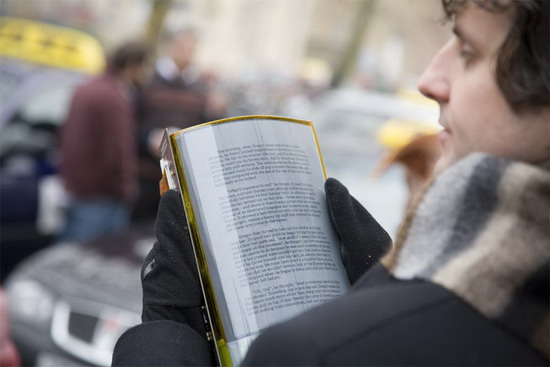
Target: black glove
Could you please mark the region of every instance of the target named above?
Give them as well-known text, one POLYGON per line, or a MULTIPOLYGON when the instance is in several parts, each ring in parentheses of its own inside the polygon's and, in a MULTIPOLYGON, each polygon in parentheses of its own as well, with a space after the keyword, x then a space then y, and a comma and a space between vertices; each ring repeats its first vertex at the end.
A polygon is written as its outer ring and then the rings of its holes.
POLYGON ((361 204, 349 194, 347 188, 334 178, 328 178, 325 184, 325 189, 331 222, 340 240, 341 246, 341 256, 349 278, 352 284, 373 265, 379 261, 391 248, 392 241, 389 235, 361 204))
POLYGON ((188 229, 180 195, 173 190, 164 194, 160 202, 155 229, 157 241, 145 260, 142 269, 143 306, 142 317, 143 323, 127 330, 118 340, 113 353, 112 366, 214 366, 214 350, 206 337, 205 323, 201 312, 202 294, 188 229))
POLYGON ((169 189, 161 198, 155 226, 156 241, 153 248, 147 256, 142 267, 141 273, 143 293, 143 300, 142 321, 170 320, 188 325, 200 335, 206 339, 205 322, 201 311, 202 293, 196 264, 181 198, 179 193, 169 189))

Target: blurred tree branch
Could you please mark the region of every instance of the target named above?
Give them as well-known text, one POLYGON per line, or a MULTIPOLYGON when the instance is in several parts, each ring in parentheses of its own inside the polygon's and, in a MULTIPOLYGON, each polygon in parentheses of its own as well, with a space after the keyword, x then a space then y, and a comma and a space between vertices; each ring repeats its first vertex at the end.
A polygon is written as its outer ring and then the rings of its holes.
POLYGON ((150 15, 147 23, 145 32, 144 37, 146 42, 150 45, 154 47, 159 39, 162 29, 163 23, 174 1, 172 0, 152 0, 152 6, 150 15))
POLYGON ((357 15, 354 22, 350 38, 340 62, 335 71, 331 86, 334 87, 339 87, 352 71, 355 66, 357 59, 366 31, 369 22, 373 12, 372 13, 373 6, 376 0, 360 0, 357 5, 357 15))

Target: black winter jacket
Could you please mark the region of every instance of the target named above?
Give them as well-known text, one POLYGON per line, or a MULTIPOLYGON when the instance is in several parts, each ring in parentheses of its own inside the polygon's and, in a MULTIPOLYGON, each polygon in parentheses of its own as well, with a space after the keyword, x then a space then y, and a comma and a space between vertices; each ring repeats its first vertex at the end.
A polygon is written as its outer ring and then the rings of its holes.
MULTIPOLYGON (((548 366, 549 361, 525 343, 497 324, 489 320, 449 291, 430 282, 417 280, 407 281, 394 279, 382 265, 377 265, 362 277, 346 295, 315 308, 288 321, 267 329, 253 343, 242 365, 259 366, 304 365, 312 366, 337 365, 353 366, 360 365, 382 365, 417 366, 440 365, 466 366, 471 365, 548 366)), ((168 321, 159 321, 140 325, 122 337, 116 347, 113 360, 115 366, 128 365, 157 366, 180 365, 200 365, 209 362, 207 343, 187 326, 168 321)))

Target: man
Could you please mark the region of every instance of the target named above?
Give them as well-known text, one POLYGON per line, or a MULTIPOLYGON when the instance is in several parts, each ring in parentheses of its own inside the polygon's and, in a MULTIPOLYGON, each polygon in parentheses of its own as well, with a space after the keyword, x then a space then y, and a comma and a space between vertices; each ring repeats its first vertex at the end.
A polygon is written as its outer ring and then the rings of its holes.
POLYGON ((153 79, 146 88, 140 101, 138 111, 139 117, 138 121, 139 129, 138 133, 140 193, 134 212, 134 218, 139 219, 154 218, 158 207, 158 183, 160 179, 159 160, 159 146, 165 128, 170 127, 181 129, 212 120, 220 118, 223 111, 223 106, 214 105, 206 78, 194 65, 194 61, 198 39, 194 31, 190 29, 185 29, 171 35, 165 45, 164 54, 157 62, 153 79))
POLYGON ((139 43, 128 43, 115 50, 104 73, 79 87, 74 94, 67 119, 62 129, 61 142, 61 173, 65 187, 70 197, 67 213, 67 227, 61 237, 61 241, 71 241, 86 242, 108 234, 123 230, 128 224, 130 207, 137 193, 137 184, 135 136, 135 122, 133 102, 134 89, 143 81, 148 53, 146 48, 139 43))
MULTIPOLYGON (((549 1, 514 1, 442 0, 447 14, 453 21, 455 36, 435 57, 419 83, 420 91, 440 103, 443 155, 438 164, 439 174, 418 199, 405 219, 393 251, 379 264, 370 269, 370 254, 364 248, 384 249, 386 245, 384 232, 338 181, 329 178, 325 187, 333 225, 340 238, 344 263, 353 288, 345 295, 262 332, 251 346, 241 365, 548 365, 549 348, 550 192, 549 154, 550 150, 549 1)), ((155 267, 143 279, 144 296, 143 323, 132 329, 119 340, 113 359, 114 366, 130 360, 132 364, 209 364, 212 358, 199 323, 196 299, 173 294, 201 294, 192 285, 180 290, 170 283, 182 285, 185 274, 168 271, 173 265, 164 255, 175 246, 167 235, 176 229, 167 219, 181 212, 177 194, 169 193, 162 199, 157 224, 158 242, 145 265, 156 259, 155 267), (131 356, 147 340, 157 340, 146 358, 142 353, 131 356)))

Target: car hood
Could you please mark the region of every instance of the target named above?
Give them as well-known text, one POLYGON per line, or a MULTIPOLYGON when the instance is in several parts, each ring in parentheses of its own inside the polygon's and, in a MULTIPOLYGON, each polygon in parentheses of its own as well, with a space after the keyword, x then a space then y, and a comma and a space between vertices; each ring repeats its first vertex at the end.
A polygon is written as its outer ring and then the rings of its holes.
POLYGON ((8 279, 7 284, 8 290, 12 282, 24 280, 31 280, 39 283, 53 294, 55 298, 89 300, 94 302, 113 306, 133 312, 141 313, 142 301, 142 292, 140 278, 140 273, 143 257, 153 245, 154 239, 151 235, 152 227, 148 226, 149 230, 147 234, 137 231, 129 231, 119 235, 104 238, 85 245, 73 243, 58 244, 37 253, 20 264, 8 279))

